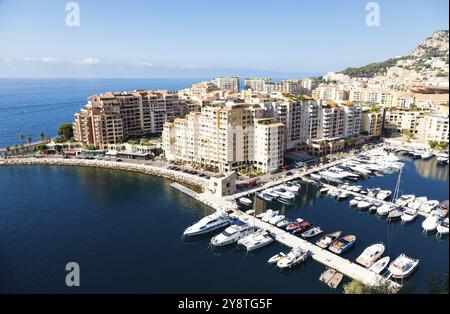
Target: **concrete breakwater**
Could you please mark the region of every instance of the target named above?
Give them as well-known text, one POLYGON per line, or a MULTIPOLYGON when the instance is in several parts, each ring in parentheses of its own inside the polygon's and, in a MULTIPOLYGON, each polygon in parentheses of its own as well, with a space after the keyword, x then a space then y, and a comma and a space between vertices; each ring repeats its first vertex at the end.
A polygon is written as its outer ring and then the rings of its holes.
POLYGON ((5 167, 10 166, 56 166, 79 167, 85 167, 107 169, 126 171, 134 172, 148 175, 161 177, 190 185, 199 187, 204 190, 208 187, 209 180, 185 173, 155 166, 122 162, 96 160, 74 159, 50 158, 13 158, 11 159, 0 159, 0 165, 5 167))

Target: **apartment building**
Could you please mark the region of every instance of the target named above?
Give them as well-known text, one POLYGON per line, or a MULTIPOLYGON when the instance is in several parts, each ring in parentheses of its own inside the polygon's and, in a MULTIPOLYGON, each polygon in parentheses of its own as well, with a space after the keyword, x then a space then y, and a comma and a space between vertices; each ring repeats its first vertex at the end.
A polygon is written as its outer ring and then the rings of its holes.
POLYGON ((247 78, 244 85, 246 90, 250 90, 267 95, 269 95, 275 92, 288 93, 294 95, 302 95, 303 93, 302 80, 296 79, 283 80, 279 82, 274 82, 268 78, 247 78))
POLYGON ((377 137, 381 136, 383 127, 383 120, 384 110, 372 111, 366 110, 362 112, 362 118, 361 129, 363 132, 367 132, 367 134, 370 138, 377 137))
POLYGON ((227 172, 256 169, 265 172, 270 172, 278 168, 282 165, 284 154, 284 125, 276 120, 263 118, 264 110, 256 106, 250 106, 244 103, 227 102, 225 103, 203 107, 200 113, 192 113, 183 119, 177 119, 172 123, 166 123, 163 132, 163 147, 166 159, 173 161, 180 161, 208 166, 220 172, 227 172))
POLYGON ((272 80, 269 78, 246 78, 244 84, 244 89, 247 90, 251 90, 256 92, 260 92, 260 93, 264 92, 266 82, 267 83, 272 83, 272 80))
POLYGON ((341 85, 329 84, 323 84, 325 85, 321 85, 314 90, 312 92, 312 96, 315 100, 334 101, 341 101, 348 100, 349 98, 349 91, 341 85))
POLYGON ((430 141, 444 142, 449 143, 449 116, 440 114, 429 114, 425 115, 420 123, 419 133, 427 142, 430 141))
POLYGON ((320 139, 332 140, 344 137, 345 135, 345 112, 342 107, 332 103, 322 105, 319 116, 320 126, 318 130, 318 134, 317 138, 320 139))
POLYGON ((357 136, 361 133, 362 119, 362 107, 351 102, 347 101, 342 103, 341 107, 344 112, 344 137, 352 137, 357 136))
POLYGON ((419 125, 421 120, 424 116, 424 112, 422 111, 403 110, 397 109, 391 109, 386 111, 384 122, 384 128, 392 132, 399 132, 408 131, 413 134, 417 134, 419 130, 419 125))
POLYGON ((369 104, 379 105, 386 108, 401 108, 408 109, 412 107, 415 103, 415 98, 413 93, 401 92, 393 90, 385 89, 356 88, 349 90, 349 100, 353 102, 357 102, 369 104))
POLYGON ((164 123, 182 114, 184 110, 183 105, 179 100, 177 94, 171 93, 167 91, 136 91, 119 93, 115 92, 102 94, 89 97, 87 105, 82 108, 80 112, 75 114, 75 120, 73 126, 75 140, 85 146, 92 145, 102 149, 109 144, 116 144, 130 137, 162 132, 164 123))
POLYGON ((212 80, 211 83, 215 84, 220 90, 232 92, 237 93, 240 91, 240 81, 238 77, 220 77, 212 80))
POLYGON ((287 99, 281 102, 273 102, 273 116, 285 125, 285 149, 289 150, 294 148, 298 145, 307 141, 308 135, 307 129, 308 115, 308 109, 309 103, 313 100, 308 100, 303 102, 290 100, 287 99))

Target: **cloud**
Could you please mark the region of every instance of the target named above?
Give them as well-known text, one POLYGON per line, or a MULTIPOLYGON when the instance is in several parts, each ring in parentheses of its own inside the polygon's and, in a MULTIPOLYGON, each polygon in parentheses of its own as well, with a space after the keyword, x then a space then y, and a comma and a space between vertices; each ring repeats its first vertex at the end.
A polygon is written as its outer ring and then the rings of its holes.
MULTIPOLYGON (((55 64, 65 63, 65 61, 64 60, 60 60, 52 57, 44 57, 40 58, 36 57, 28 57, 23 59, 24 62, 33 63, 53 64, 55 64)), ((12 63, 12 58, 11 61, 12 63)))
POLYGON ((89 57, 81 60, 77 60, 73 62, 73 63, 81 65, 96 65, 100 63, 100 60, 96 58, 89 57))

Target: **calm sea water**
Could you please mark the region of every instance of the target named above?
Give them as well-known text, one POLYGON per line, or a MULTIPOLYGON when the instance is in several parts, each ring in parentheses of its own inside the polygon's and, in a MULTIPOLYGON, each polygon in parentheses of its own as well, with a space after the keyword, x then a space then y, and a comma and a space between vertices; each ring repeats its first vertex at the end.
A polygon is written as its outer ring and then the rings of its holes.
MULTIPOLYGON (((203 292, 340 293, 343 289, 333 290, 320 283, 318 279, 325 267, 311 260, 289 272, 282 272, 265 264, 267 259, 284 248, 276 243, 252 254, 247 254, 236 245, 220 250, 212 250, 209 246, 210 235, 183 242, 181 235, 185 227, 209 213, 209 209, 178 191, 171 188, 168 181, 142 175, 108 170, 46 167, 0 168, 0 273, 0 292, 30 292, 131 292, 148 293, 165 292, 170 293, 203 292), (81 288, 73 289, 65 287, 65 265, 69 262, 79 262, 81 269, 81 288)), ((421 231, 422 217, 410 225, 390 224, 366 212, 360 212, 343 202, 320 196, 315 186, 305 184, 295 206, 279 207, 290 218, 302 217, 320 226, 327 232, 342 230, 347 234, 357 235, 356 246, 344 256, 354 260, 366 246, 382 240, 387 246, 387 254, 394 257, 403 252, 420 260, 420 266, 410 280, 415 292, 426 292, 428 282, 432 275, 441 275, 448 270, 449 256, 448 238, 438 239, 433 235, 424 235, 421 231)), ((433 160, 427 162, 406 160, 407 166, 402 182, 402 190, 406 193, 416 193, 441 200, 448 198, 448 167, 438 167, 433 160)), ((393 189, 397 178, 396 173, 383 177, 374 177, 361 183, 367 186, 380 186, 393 189)), ((268 206, 263 203, 257 203, 258 210, 268 206)), ((269 207, 278 207, 275 203, 269 207)))
POLYGON ((174 91, 190 86, 201 79, 0 79, 0 147, 20 143, 18 137, 22 132, 26 137, 30 136, 35 140, 39 139, 37 135, 41 132, 51 137, 55 136, 59 125, 73 122, 73 114, 79 111, 86 102, 88 96, 109 91, 127 91, 139 89, 166 89, 174 91))

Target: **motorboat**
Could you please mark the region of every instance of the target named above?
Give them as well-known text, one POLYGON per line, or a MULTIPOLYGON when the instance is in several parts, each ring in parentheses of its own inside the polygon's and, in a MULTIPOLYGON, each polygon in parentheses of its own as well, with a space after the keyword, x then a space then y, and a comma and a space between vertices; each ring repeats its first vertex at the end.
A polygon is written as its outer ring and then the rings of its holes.
POLYGON ((328 192, 330 188, 328 187, 324 187, 320 189, 320 193, 323 194, 328 192))
POLYGON ((363 198, 359 197, 355 197, 351 200, 350 200, 349 204, 351 205, 349 206, 357 206, 359 202, 363 201, 363 198))
POLYGON ((239 199, 239 203, 245 206, 251 206, 253 202, 251 202, 253 201, 247 198, 243 197, 239 199))
POLYGON ((216 247, 225 246, 236 242, 242 238, 248 235, 252 230, 250 226, 246 223, 240 220, 234 222, 221 233, 217 235, 211 239, 211 244, 216 247))
POLYGON ((266 193, 262 192, 258 192, 257 194, 256 192, 256 196, 268 202, 272 202, 274 198, 274 197, 266 193))
POLYGON ((449 158, 442 157, 438 157, 437 160, 438 164, 443 164, 448 163, 449 158))
POLYGON ((417 210, 419 210, 423 204, 424 205, 428 200, 427 197, 418 197, 413 201, 408 204, 408 207, 417 210))
POLYGON ((440 223, 441 219, 440 216, 436 215, 432 214, 434 213, 429 213, 431 214, 423 221, 422 226, 425 232, 434 231, 440 223))
POLYGON ((311 174, 310 175, 311 178, 316 180, 320 180, 322 179, 321 175, 313 173, 311 174))
POLYGON ((224 212, 217 212, 203 218, 199 221, 185 230, 183 234, 185 236, 192 236, 204 234, 208 233, 221 228, 229 225, 231 221, 230 217, 224 212))
POLYGON ((360 174, 366 176, 370 175, 372 172, 372 171, 368 169, 361 166, 350 166, 349 168, 355 172, 360 174))
POLYGON ((267 210, 265 214, 261 219, 261 220, 265 222, 269 222, 272 218, 276 217, 279 213, 278 211, 268 210, 267 210))
POLYGON ((278 187, 273 190, 279 197, 284 199, 287 200, 291 200, 295 199, 295 195, 294 194, 290 192, 285 189, 278 187))
POLYGON ((336 231, 338 232, 331 233, 324 236, 317 241, 316 244, 318 246, 321 248, 326 248, 330 245, 337 239, 341 236, 342 232, 343 231, 336 231))
POLYGON ((356 240, 356 236, 352 235, 348 235, 340 238, 330 245, 329 250, 334 253, 337 254, 341 254, 351 248, 354 244, 356 240))
POLYGON ((448 217, 446 218, 440 222, 441 223, 437 226, 437 230, 438 234, 442 235, 446 235, 449 234, 449 219, 448 217))
POLYGON ((383 254, 385 250, 385 245, 382 243, 376 243, 366 248, 362 253, 356 260, 356 262, 363 266, 367 268, 373 265, 383 254))
POLYGON ((301 187, 297 184, 287 182, 287 183, 284 184, 283 187, 284 188, 288 191, 292 193, 297 194, 300 192, 301 187))
POLYGON ((323 233, 323 230, 319 227, 314 227, 302 233, 301 236, 304 238, 311 238, 319 235, 323 233))
POLYGON ((336 182, 340 182, 347 177, 347 176, 348 175, 337 172, 329 171, 324 171, 320 172, 321 177, 326 180, 336 182))
POLYGON ((370 207, 369 207, 368 211, 371 212, 376 212, 376 211, 378 208, 378 206, 374 205, 370 207))
POLYGON ((297 219, 295 220, 297 221, 293 221, 288 224, 286 228, 286 231, 291 231, 296 229, 303 220, 304 219, 299 218, 297 219))
POLYGON ((390 257, 388 256, 386 256, 380 259, 371 266, 370 265, 369 270, 377 274, 380 274, 388 265, 390 261, 390 257))
POLYGON ((276 224, 276 225, 278 228, 282 228, 282 229, 288 226, 290 222, 289 221, 288 219, 285 219, 283 220, 276 224))
POLYGON ((422 153, 421 156, 422 159, 427 160, 433 157, 434 155, 435 154, 431 151, 426 151, 422 153))
POLYGON ((401 217, 402 222, 406 223, 413 222, 416 218, 418 215, 418 211, 413 209, 406 209, 403 213, 401 217))
POLYGON ((266 211, 261 213, 257 215, 256 214, 256 218, 261 219, 267 216, 271 217, 270 218, 274 216, 274 211, 271 209, 267 209, 266 211))
POLYGON ((384 204, 377 209, 377 214, 381 216, 385 216, 386 215, 390 212, 396 209, 397 209, 398 206, 394 204, 390 203, 385 203, 387 204, 384 204))
POLYGON ((337 197, 339 200, 344 200, 348 198, 350 194, 346 192, 342 192, 338 194, 337 197))
POLYGON ((268 222, 273 225, 277 225, 277 224, 285 219, 285 216, 283 215, 277 215, 273 217, 268 221, 268 222))
POLYGON ((439 204, 439 205, 437 209, 438 210, 441 212, 444 217, 448 215, 449 207, 449 201, 447 200, 443 201, 439 204))
POLYGON ((378 194, 376 196, 377 199, 382 200, 383 200, 383 201, 387 199, 391 196, 392 192, 393 191, 387 190, 380 190, 378 194))
POLYGON ((266 230, 260 229, 259 230, 243 238, 238 241, 238 244, 242 245, 246 247, 247 251, 252 251, 263 247, 268 245, 274 241, 274 239, 270 236, 266 230))
POLYGON ((439 206, 439 201, 435 200, 428 200, 428 201, 422 204, 420 208, 420 210, 424 212, 429 213, 435 209, 436 209, 437 206, 439 206))
POLYGON ((373 205, 373 203, 367 200, 362 199, 364 200, 360 201, 357 205, 357 208, 360 209, 364 210, 367 209, 373 205))
POLYGON ((372 188, 367 190, 367 196, 372 198, 376 198, 376 196, 380 193, 381 189, 379 188, 372 188))
POLYGON ((300 248, 295 248, 284 257, 280 259, 277 263, 277 267, 281 268, 279 269, 284 269, 291 268, 303 262, 308 258, 309 254, 309 252, 301 250, 300 248))
POLYGON ((414 201, 416 197, 414 196, 416 195, 402 195, 401 197, 396 200, 396 204, 400 206, 406 206, 410 203, 414 201))
POLYGON ((278 261, 283 258, 287 256, 287 254, 283 252, 281 252, 271 257, 268 261, 269 264, 277 264, 278 261))
POLYGON ((405 255, 406 254, 402 254, 399 256, 390 264, 388 269, 392 275, 392 277, 398 279, 405 278, 412 274, 413 271, 418 267, 419 261, 418 259, 414 259, 405 255))
POLYGON ((339 190, 335 188, 331 188, 328 192, 327 194, 331 197, 338 197, 339 194, 340 196, 340 192, 339 190))
POLYGON ((312 227, 312 224, 310 222, 306 221, 301 221, 303 222, 298 223, 298 227, 292 231, 292 234, 300 234, 306 230, 307 230, 312 227))
POLYGON ((391 221, 395 220, 400 219, 405 211, 406 210, 402 207, 399 207, 393 210, 388 213, 388 217, 387 219, 391 221))
POLYGON ((274 199, 278 198, 279 195, 272 190, 274 189, 267 189, 263 191, 263 193, 268 195, 274 199))

